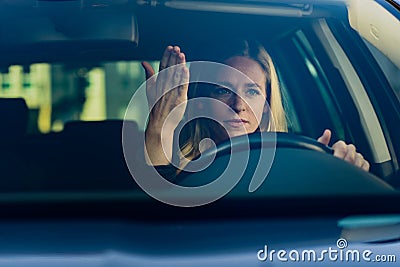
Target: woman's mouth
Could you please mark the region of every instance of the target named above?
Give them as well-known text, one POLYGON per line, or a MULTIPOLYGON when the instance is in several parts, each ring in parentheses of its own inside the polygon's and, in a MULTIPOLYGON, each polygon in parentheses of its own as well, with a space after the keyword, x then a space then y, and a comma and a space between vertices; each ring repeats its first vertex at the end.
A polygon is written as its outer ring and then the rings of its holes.
POLYGON ((244 127, 244 125, 248 123, 248 121, 243 119, 232 119, 230 120, 225 120, 224 122, 230 126, 234 128, 240 128, 244 127))

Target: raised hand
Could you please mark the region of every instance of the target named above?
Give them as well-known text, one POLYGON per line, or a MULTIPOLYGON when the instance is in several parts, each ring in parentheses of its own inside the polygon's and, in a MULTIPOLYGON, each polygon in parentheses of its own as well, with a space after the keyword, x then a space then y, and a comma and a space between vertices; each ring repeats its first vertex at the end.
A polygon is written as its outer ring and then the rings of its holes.
POLYGON ((149 121, 146 130, 146 146, 148 155, 148 162, 152 165, 165 165, 170 163, 172 158, 172 149, 174 132, 183 117, 186 107, 189 76, 189 71, 186 65, 185 55, 180 50, 179 46, 168 46, 164 52, 160 64, 158 75, 154 75, 155 73, 149 63, 143 61, 142 65, 145 70, 147 82, 146 83, 146 91, 150 112, 149 121), (171 116, 167 116, 173 112, 171 116))

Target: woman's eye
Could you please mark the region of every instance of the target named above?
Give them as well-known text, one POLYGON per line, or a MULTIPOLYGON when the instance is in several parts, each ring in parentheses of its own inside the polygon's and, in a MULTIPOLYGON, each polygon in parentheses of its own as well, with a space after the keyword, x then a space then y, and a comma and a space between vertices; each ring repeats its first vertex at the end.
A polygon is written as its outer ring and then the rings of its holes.
POLYGON ((221 96, 224 95, 229 95, 233 92, 232 91, 226 88, 222 87, 218 87, 214 90, 214 94, 217 95, 221 96))
POLYGON ((259 95, 261 95, 261 92, 257 89, 249 89, 248 91, 247 89, 247 94, 248 94, 252 96, 259 95))

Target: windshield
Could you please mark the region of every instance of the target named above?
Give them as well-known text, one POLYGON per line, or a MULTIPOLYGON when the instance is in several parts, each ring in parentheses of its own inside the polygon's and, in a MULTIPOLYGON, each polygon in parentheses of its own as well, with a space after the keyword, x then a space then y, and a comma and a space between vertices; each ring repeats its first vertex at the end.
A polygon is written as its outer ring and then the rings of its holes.
MULTIPOLYGON (((397 128, 400 121, 400 79, 398 36, 388 37, 385 26, 390 25, 391 31, 400 27, 397 19, 378 2, 368 1, 369 5, 360 5, 360 1, 327 1, 293 4, 264 2, 235 4, 222 1, 199 4, 189 1, 167 1, 163 7, 134 4, 125 10, 127 16, 117 22, 129 25, 123 33, 108 35, 106 29, 90 36, 84 35, 94 29, 94 16, 79 21, 86 29, 59 28, 69 38, 67 43, 58 34, 55 41, 29 39, 10 39, 1 46, 6 63, 1 65, 0 82, 0 99, 23 98, 28 108, 26 129, 19 140, 16 134, 5 131, 1 145, 8 154, 3 155, 5 183, 3 192, 73 192, 90 191, 99 194, 111 191, 129 193, 132 188, 137 189, 122 143, 124 122, 128 120, 135 129, 135 153, 139 153, 149 121, 149 95, 143 94, 131 101, 137 92, 146 92, 144 60, 157 72, 165 68, 160 63, 164 50, 168 45, 177 46, 185 53, 185 65, 189 71, 191 84, 188 90, 188 98, 210 97, 228 105, 238 114, 239 96, 251 103, 268 103, 255 111, 256 115, 225 119, 225 111, 216 106, 198 105, 199 109, 213 113, 221 125, 228 125, 226 134, 236 138, 244 134, 237 134, 239 126, 246 125, 246 133, 278 133, 275 160, 270 173, 261 180, 268 185, 281 182, 283 176, 291 186, 265 188, 245 171, 254 187, 262 189, 254 196, 305 196, 318 195, 391 193, 400 185, 399 164, 400 142, 397 128), (219 84, 213 83, 200 87, 204 80, 195 80, 196 64, 204 61, 228 65, 251 77, 252 82, 242 83, 226 74, 222 79, 219 72, 212 73, 219 84), (354 145, 370 166, 366 173, 332 157, 338 140, 354 145), (229 54, 238 40, 253 40, 268 53, 268 64, 251 54, 232 54, 224 59, 223 54, 229 54), (244 58, 256 58, 258 69, 253 71, 236 63, 244 58), (388 17, 385 22, 370 20, 365 13, 379 8, 379 17, 388 17), (326 128, 331 135, 326 143, 319 141, 326 128), (319 186, 316 182, 324 175, 333 178, 319 186), (160 14, 170 19, 171 27, 162 24, 160 14), (274 92, 278 92, 281 100, 279 106, 273 103, 274 92), (365 191, 358 189, 364 178, 368 180, 365 191), (7 184, 13 177, 20 177, 11 184, 7 184), (299 190, 300 184, 309 189, 299 190), (379 190, 371 189, 376 184, 379 190), (280 167, 284 172, 274 170, 280 167)), ((210 123, 206 130, 210 132, 204 142, 173 131, 167 135, 179 138, 172 141, 181 151, 171 151, 170 162, 179 166, 200 157, 202 153, 226 141, 225 136, 217 131, 218 127, 210 123), (188 149, 188 139, 194 146, 188 149)), ((224 169, 224 152, 218 155, 213 174, 224 169)), ((254 154, 265 148, 250 144, 250 162, 254 154)), ((180 125, 191 116, 188 108, 176 125, 180 125)), ((236 196, 247 197, 249 185, 245 184, 246 194, 239 190, 236 196)), ((60 20, 50 19, 54 25, 62 26, 60 20)), ((199 172, 198 177, 209 177, 208 173, 199 172)), ((19 121, 17 113, 10 116, 19 121)), ((100 13, 110 20, 114 17, 100 13)))

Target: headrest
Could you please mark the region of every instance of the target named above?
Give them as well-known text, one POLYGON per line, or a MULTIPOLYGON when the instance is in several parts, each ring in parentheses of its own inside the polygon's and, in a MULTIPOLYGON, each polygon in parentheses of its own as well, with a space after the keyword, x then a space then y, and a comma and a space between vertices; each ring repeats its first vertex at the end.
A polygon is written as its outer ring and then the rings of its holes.
POLYGON ((11 141, 16 141, 23 137, 26 133, 28 122, 29 110, 24 99, 22 98, 0 98, 0 135, 1 143, 6 144, 11 141))
MULTIPOLYGON (((66 123, 63 132, 64 136, 69 140, 85 140, 91 143, 105 142, 108 143, 112 140, 116 141, 121 142, 122 134, 122 130, 124 121, 120 120, 107 120, 105 121, 71 121, 66 123)), ((129 131, 136 132, 138 131, 138 127, 135 121, 125 121, 125 127, 128 127, 129 131)))

